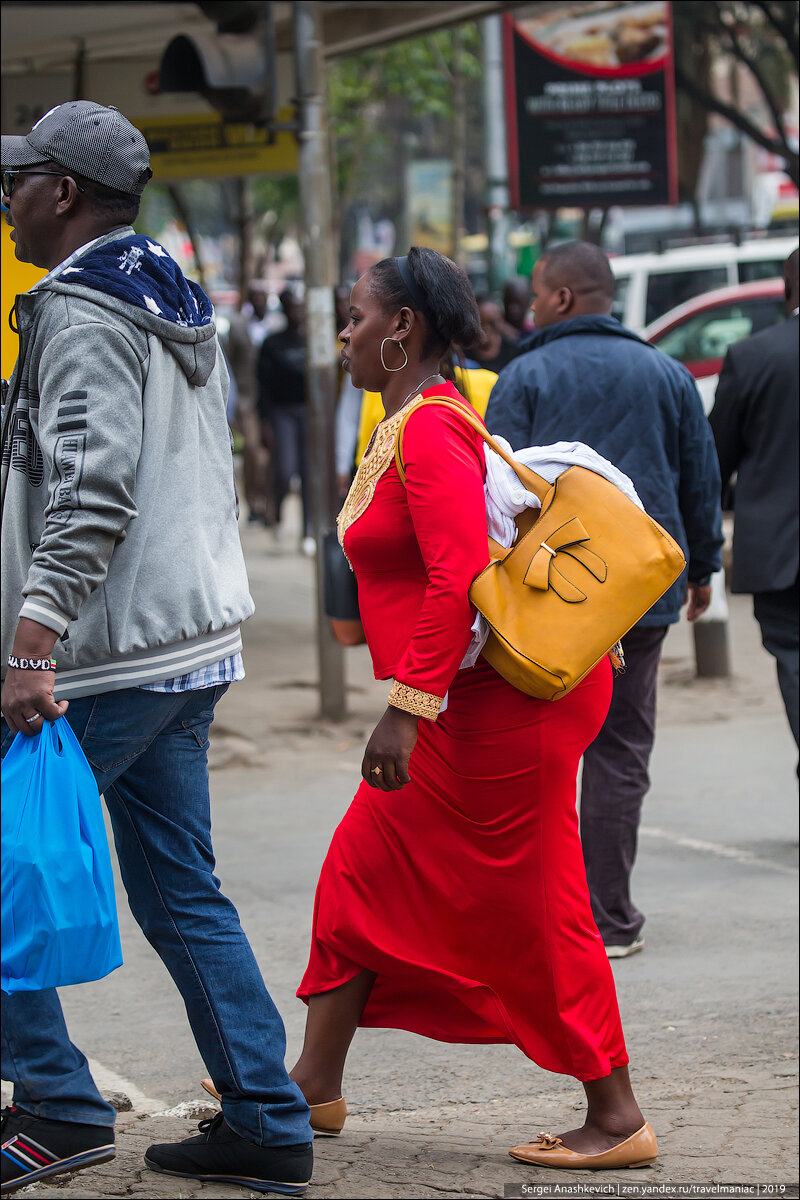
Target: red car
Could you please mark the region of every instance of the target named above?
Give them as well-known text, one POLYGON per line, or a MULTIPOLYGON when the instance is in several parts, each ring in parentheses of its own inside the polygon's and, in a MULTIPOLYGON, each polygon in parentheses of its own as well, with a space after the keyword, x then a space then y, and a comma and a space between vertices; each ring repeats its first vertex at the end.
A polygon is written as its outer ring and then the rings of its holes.
POLYGON ((704 293, 680 305, 650 324, 643 332, 643 338, 670 356, 685 364, 695 378, 706 412, 712 409, 719 374, 726 351, 730 345, 784 319, 786 314, 783 279, 776 278, 729 286, 704 293))

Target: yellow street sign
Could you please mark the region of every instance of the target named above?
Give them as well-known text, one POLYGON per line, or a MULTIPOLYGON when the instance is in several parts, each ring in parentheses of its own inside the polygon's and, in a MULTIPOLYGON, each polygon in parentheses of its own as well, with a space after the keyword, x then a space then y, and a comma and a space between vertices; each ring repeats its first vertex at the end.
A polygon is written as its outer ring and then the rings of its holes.
MULTIPOLYGON (((287 132, 277 132, 271 144, 266 130, 243 124, 224 124, 220 115, 214 113, 132 118, 132 122, 145 136, 151 151, 151 165, 156 183, 185 179, 253 174, 292 174, 298 171, 298 151, 295 134, 287 132)), ((292 119, 293 111, 287 108, 279 113, 279 120, 286 121, 292 119)))
MULTIPOLYGON (((256 174, 296 174, 298 169, 297 141, 293 133, 277 132, 272 145, 265 130, 242 124, 224 124, 220 116, 214 113, 169 116, 133 118, 133 123, 142 131, 150 147, 154 182, 168 182, 185 179, 256 174)), ((12 371, 18 352, 18 338, 9 326, 8 317, 16 295, 26 291, 45 274, 44 270, 20 263, 15 256, 9 228, 3 220, 0 241, 2 252, 2 295, 0 299, 0 326, 2 330, 2 375, 7 378, 12 371)), ((289 121, 294 111, 287 108, 279 114, 280 121, 289 121)))
POLYGON ((19 345, 18 337, 9 324, 9 318, 16 296, 27 291, 47 273, 44 269, 21 263, 17 260, 9 226, 3 219, 0 234, 0 246, 2 250, 2 298, 0 302, 0 328, 2 335, 2 376, 7 379, 12 371, 18 355, 19 345))

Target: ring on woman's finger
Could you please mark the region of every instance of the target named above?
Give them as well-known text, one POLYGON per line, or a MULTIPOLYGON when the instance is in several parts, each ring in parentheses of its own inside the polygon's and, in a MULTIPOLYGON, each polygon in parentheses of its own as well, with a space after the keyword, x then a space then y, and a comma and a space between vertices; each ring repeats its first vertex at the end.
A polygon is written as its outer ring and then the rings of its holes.
POLYGON ((373 770, 370 772, 374 775, 379 776, 383 773, 383 769, 381 765, 379 765, 371 769, 373 770))
POLYGON ((32 716, 26 719, 27 723, 33 723, 40 718, 41 714, 37 712, 32 716))

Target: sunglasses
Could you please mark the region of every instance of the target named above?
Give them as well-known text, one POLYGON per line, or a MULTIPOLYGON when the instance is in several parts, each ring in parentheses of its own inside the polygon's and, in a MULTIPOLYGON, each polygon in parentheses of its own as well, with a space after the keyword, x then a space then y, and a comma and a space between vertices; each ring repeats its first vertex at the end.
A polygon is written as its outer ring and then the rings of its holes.
MULTIPOLYGON (((31 170, 22 169, 18 170, 7 170, 2 172, 2 195, 4 199, 9 199, 12 195, 14 191, 17 176, 22 175, 38 175, 63 176, 62 172, 31 170)), ((86 188, 80 186, 73 178, 75 185, 79 192, 84 193, 86 188)))

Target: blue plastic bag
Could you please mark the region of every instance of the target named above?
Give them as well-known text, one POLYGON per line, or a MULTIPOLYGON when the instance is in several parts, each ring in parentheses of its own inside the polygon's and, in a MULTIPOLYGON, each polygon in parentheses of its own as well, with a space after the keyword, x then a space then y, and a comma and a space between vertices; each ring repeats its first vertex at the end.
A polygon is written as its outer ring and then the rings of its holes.
POLYGON ((64 717, 51 724, 45 722, 39 735, 28 737, 18 733, 2 762, 2 989, 9 993, 39 990, 100 979, 122 964, 110 854, 96 780, 72 729, 64 717))

